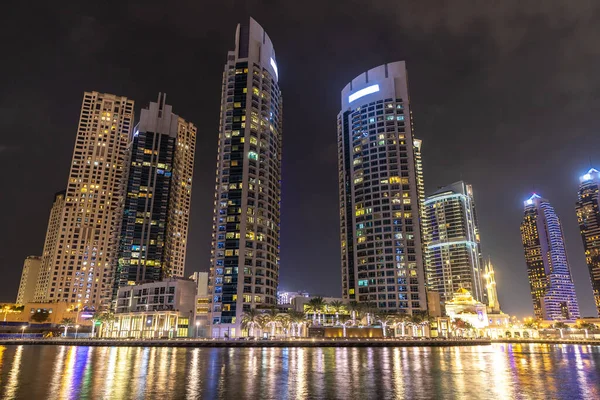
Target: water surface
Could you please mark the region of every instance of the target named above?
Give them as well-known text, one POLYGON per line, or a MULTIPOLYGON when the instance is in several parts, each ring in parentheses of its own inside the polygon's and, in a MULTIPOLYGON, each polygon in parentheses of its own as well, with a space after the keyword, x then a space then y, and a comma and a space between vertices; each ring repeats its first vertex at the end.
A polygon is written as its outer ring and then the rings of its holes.
POLYGON ((478 399, 600 399, 600 347, 573 345, 496 344, 491 346, 433 348, 161 348, 39 346, 0 346, 0 398, 13 399, 139 399, 145 398, 170 399, 314 399, 451 399, 455 398, 478 399))

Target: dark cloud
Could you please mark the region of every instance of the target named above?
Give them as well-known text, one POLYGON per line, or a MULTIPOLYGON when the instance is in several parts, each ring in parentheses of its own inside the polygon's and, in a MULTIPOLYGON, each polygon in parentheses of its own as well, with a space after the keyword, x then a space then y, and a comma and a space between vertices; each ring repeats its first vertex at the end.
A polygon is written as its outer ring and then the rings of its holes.
POLYGON ((584 315, 593 315, 591 291, 574 210, 578 175, 588 167, 590 158, 600 166, 599 110, 600 4, 593 1, 397 1, 235 1, 145 1, 44 3, 31 10, 29 4, 15 3, 5 7, 0 33, 5 45, 0 72, 6 78, 0 96, 1 147, 20 147, 20 152, 0 150, 1 181, 4 196, 0 196, 0 262, 7 277, 0 284, 0 301, 15 297, 23 258, 41 252, 52 194, 65 186, 83 90, 106 91, 135 98, 137 109, 156 98, 157 91, 165 91, 175 111, 199 126, 187 271, 208 270, 221 74, 227 51, 232 48, 236 22, 251 14, 266 28, 276 48, 284 97, 284 130, 281 287, 335 295, 340 294, 336 130, 341 88, 356 75, 376 65, 397 60, 407 60, 417 135, 424 140, 425 181, 428 191, 462 178, 474 185, 485 251, 496 263, 500 297, 507 312, 523 315, 532 313, 519 232, 523 200, 534 187, 552 202, 563 220, 573 275, 584 315))

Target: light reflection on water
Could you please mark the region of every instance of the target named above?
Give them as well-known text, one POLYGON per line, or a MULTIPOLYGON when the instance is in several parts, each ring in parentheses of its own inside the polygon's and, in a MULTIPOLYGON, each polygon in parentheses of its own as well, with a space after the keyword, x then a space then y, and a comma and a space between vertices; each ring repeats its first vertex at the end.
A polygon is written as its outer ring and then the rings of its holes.
POLYGON ((46 346, 0 346, 0 398, 15 399, 51 398, 56 399, 131 399, 154 398, 284 399, 449 398, 489 399, 538 398, 600 398, 600 347, 572 345, 499 344, 491 346, 431 348, 252 348, 247 349, 86 347, 46 346))

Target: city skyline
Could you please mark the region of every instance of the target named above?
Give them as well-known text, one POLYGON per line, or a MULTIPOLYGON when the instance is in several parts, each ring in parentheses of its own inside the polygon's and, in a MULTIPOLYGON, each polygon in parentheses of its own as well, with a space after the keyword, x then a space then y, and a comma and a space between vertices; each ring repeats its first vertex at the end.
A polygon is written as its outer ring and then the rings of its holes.
MULTIPOLYGON (((517 138, 504 151, 516 149, 515 164, 503 164, 491 153, 488 159, 467 158, 453 161, 438 149, 449 145, 442 137, 447 129, 446 123, 437 125, 431 121, 433 115, 451 117, 451 111, 439 110, 447 106, 439 103, 429 104, 427 96, 437 92, 430 88, 422 90, 429 72, 433 80, 440 79, 440 72, 430 66, 423 67, 426 56, 419 58, 419 53, 395 49, 392 42, 388 45, 383 43, 377 54, 369 54, 369 58, 353 64, 349 49, 342 49, 345 67, 335 72, 335 80, 328 82, 324 79, 320 82, 327 85, 328 90, 338 94, 343 84, 362 71, 389 61, 406 58, 417 58, 416 62, 409 65, 417 131, 426 144, 423 155, 426 187, 431 190, 439 185, 459 179, 461 174, 475 187, 481 219, 482 236, 487 239, 482 246, 484 255, 491 254, 495 262, 500 300, 507 312, 530 316, 531 311, 524 307, 519 309, 518 302, 523 299, 519 284, 511 285, 513 281, 526 281, 525 268, 521 250, 518 245, 518 221, 521 213, 520 203, 534 184, 556 203, 557 211, 565 224, 567 247, 577 290, 584 315, 592 315, 591 290, 582 250, 573 203, 576 199, 577 176, 588 169, 587 153, 583 158, 577 151, 583 144, 566 143, 561 151, 539 140, 528 141, 517 138), (549 149, 556 152, 552 166, 541 157, 523 162, 520 158, 528 158, 532 149, 546 155, 549 149), (505 166, 504 175, 494 175, 495 186, 489 186, 485 183, 499 166, 505 166), (504 218, 495 218, 498 209, 504 218), (512 181, 516 175, 520 181, 512 181), (541 148, 534 146, 541 143, 541 148)), ((335 149, 330 148, 335 142, 335 127, 331 122, 338 110, 331 113, 333 106, 327 105, 318 118, 320 126, 309 140, 300 136, 312 134, 297 128, 286 134, 284 146, 284 181, 282 233, 282 286, 292 290, 297 285, 312 292, 336 295, 339 291, 339 269, 335 260, 340 260, 337 253, 336 190, 336 166, 328 159, 335 158, 335 149), (317 176, 313 195, 309 193, 304 182, 305 171, 301 167, 294 171, 293 166, 303 162, 309 172, 322 171, 323 177, 317 176), (304 218, 308 219, 309 225, 323 227, 321 231, 309 238, 309 231, 294 228, 303 222, 304 218), (328 249, 315 267, 305 266, 314 262, 312 257, 317 249, 328 249), (326 276, 315 281, 301 277, 307 273, 305 267, 314 274, 321 270, 326 276), (334 217, 319 213, 311 214, 312 209, 321 206, 334 217), (302 144, 319 141, 319 144, 300 151, 302 144), (291 213, 286 217, 286 207, 291 213), (294 209, 301 210, 295 216, 294 209), (305 153, 317 155, 307 157, 305 153), (326 146, 321 145, 326 138, 326 146)), ((4 292, 13 293, 17 290, 21 262, 26 256, 39 254, 43 243, 43 233, 49 210, 50 194, 65 186, 58 181, 64 180, 66 162, 64 154, 72 149, 72 138, 74 130, 72 104, 78 102, 83 88, 125 95, 143 104, 160 90, 175 94, 171 97, 186 111, 181 113, 194 122, 203 122, 214 127, 204 130, 216 132, 215 109, 210 103, 217 103, 218 89, 214 85, 202 92, 206 99, 207 111, 205 115, 193 110, 200 108, 195 98, 184 99, 177 97, 183 92, 169 89, 177 83, 174 76, 162 77, 153 82, 145 78, 147 89, 133 88, 131 84, 127 84, 125 74, 116 74, 116 81, 103 77, 101 72, 96 71, 96 77, 86 80, 76 75, 75 83, 62 94, 66 100, 64 107, 49 112, 56 116, 49 126, 56 131, 50 142, 41 139, 55 155, 48 159, 35 143, 34 148, 41 161, 32 160, 32 169, 23 170, 23 176, 15 174, 20 181, 42 176, 42 181, 33 188, 15 185, 36 201, 27 206, 27 214, 22 207, 8 204, 3 210, 14 209, 17 218, 24 218, 26 231, 14 224, 11 216, 6 216, 10 226, 16 226, 9 236, 4 242, 3 253, 16 252, 20 254, 2 256, 3 269, 12 268, 17 272, 9 274, 4 292), (56 167, 54 172, 46 172, 45 163, 56 167), (32 211, 32 206, 42 210, 32 211), (154 87, 162 83, 165 87, 154 87)), ((280 73, 299 96, 299 101, 289 96, 285 99, 297 106, 308 100, 293 83, 292 75, 298 77, 302 67, 314 72, 317 68, 325 68, 327 78, 334 76, 334 72, 324 65, 322 58, 307 66, 301 62, 296 65, 291 57, 294 39, 285 33, 286 28, 263 10, 256 17, 270 33, 278 45, 280 60, 280 73)), ((206 196, 198 192, 210 191, 212 172, 197 174, 202 189, 196 191, 192 214, 191 239, 199 244, 188 250, 194 257, 188 264, 188 271, 196 269, 206 270, 203 266, 207 264, 207 237, 206 228, 212 196, 206 196)), ((18 158, 23 156, 23 149, 27 144, 14 138, 2 143, 1 159, 17 165, 22 165, 18 158)), ((196 171, 213 170, 214 135, 204 134, 208 137, 203 144, 208 150, 202 150, 201 157, 211 160, 202 162, 196 171)), ((586 140, 586 147, 597 148, 596 140, 593 136, 592 122, 588 121, 588 128, 582 123, 572 129, 586 140)), ((214 59, 222 60, 222 42, 230 42, 231 28, 243 18, 231 18, 226 29, 219 33, 219 52, 215 51, 214 59)), ((459 137, 456 146, 445 147, 447 152, 460 152, 462 146, 476 138, 472 146, 477 146, 478 136, 472 136, 468 139, 459 137)), ((469 116, 471 122, 483 132, 482 128, 504 122, 492 113, 491 120, 483 125, 477 117, 469 116)), ((286 126, 299 124, 301 111, 291 111, 286 117, 286 126)), ((459 98, 463 103, 475 105, 482 88, 476 84, 475 97, 467 100, 459 98)), ((488 139, 497 144, 511 141, 511 137, 498 141, 493 134, 488 139)), ((304 85, 307 81, 300 76, 296 85, 304 85)), ((219 66, 210 68, 213 79, 219 66)), ((35 126, 36 122, 28 121, 25 126, 35 126)), ((448 46, 458 46, 460 50, 465 50, 454 42, 448 46)), ((446 86, 440 89, 442 93, 450 88, 446 86)), ((10 123, 4 129, 15 129, 10 123)), ((202 79, 208 86, 210 79, 202 79)), ((301 54, 307 50, 300 47, 301 54)), ((295 108, 286 106, 286 111, 295 108)), ((460 75, 453 70, 450 74, 460 75)), ((37 129, 31 129, 33 136, 37 129)), ((9 232, 3 231, 3 237, 9 232)), ((537 134, 542 135, 541 128, 537 134)))

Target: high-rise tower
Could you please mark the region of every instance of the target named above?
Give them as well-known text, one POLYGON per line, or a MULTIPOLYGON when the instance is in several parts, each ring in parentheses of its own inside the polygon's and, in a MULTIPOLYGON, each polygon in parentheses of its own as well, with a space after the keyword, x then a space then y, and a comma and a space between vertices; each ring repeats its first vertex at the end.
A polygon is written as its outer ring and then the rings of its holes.
POLYGON ((49 291, 49 285, 54 282, 53 277, 54 263, 57 243, 59 237, 60 227, 65 201, 66 191, 60 191, 55 194, 53 204, 50 213, 40 266, 36 283, 34 295, 34 301, 39 302, 49 301, 48 295, 49 291))
POLYGON ((600 315, 600 211, 599 207, 600 185, 600 172, 592 167, 587 173, 580 177, 580 184, 578 194, 578 200, 576 205, 576 209, 580 230, 584 246, 585 254, 590 276, 596 306, 599 317, 600 315))
POLYGON ((341 91, 341 111, 338 117, 338 151, 341 243, 342 293, 346 300, 372 303, 379 308, 411 314, 427 311, 423 265, 420 220, 422 214, 423 184, 421 165, 421 141, 414 138, 405 63, 401 61, 378 66, 357 76, 341 91))
POLYGON ((487 303, 487 295, 483 285, 483 264, 481 255, 479 230, 472 187, 460 181, 437 190, 425 200, 425 216, 423 220, 423 234, 425 245, 425 261, 428 289, 434 291, 439 292, 441 301, 451 300, 454 294, 461 288, 467 289, 475 299, 483 303, 487 303))
POLYGON ((127 149, 131 139, 134 101, 123 97, 95 92, 86 92, 84 96, 65 198, 56 243, 48 259, 49 279, 43 301, 65 301, 98 308, 108 305, 112 292, 112 284, 122 215, 123 197, 126 186, 125 181, 127 149))
POLYGON ((172 112, 172 107, 166 103, 166 95, 159 94, 158 101, 149 103, 149 107, 141 110, 140 121, 134 130, 129 159, 127 187, 118 254, 118 264, 114 283, 115 295, 118 287, 158 280, 169 276, 183 277, 189 218, 196 132, 196 127, 172 112))
POLYGON ((524 202, 524 217, 521 226, 521 232, 530 285, 535 317, 542 320, 573 321, 580 317, 579 308, 568 262, 561 223, 554 209, 547 200, 534 193, 529 199, 524 202))
POLYGON ((37 256, 28 256, 25 260, 23 267, 16 303, 22 305, 34 301, 35 290, 39 275, 41 263, 41 257, 37 256))
POLYGON ((237 26, 234 51, 229 51, 223 74, 213 227, 209 292, 211 296, 211 326, 212 336, 241 336, 241 315, 250 309, 276 306, 279 271, 279 233, 281 184, 282 98, 278 83, 278 71, 274 49, 271 40, 262 27, 252 19, 237 26))

